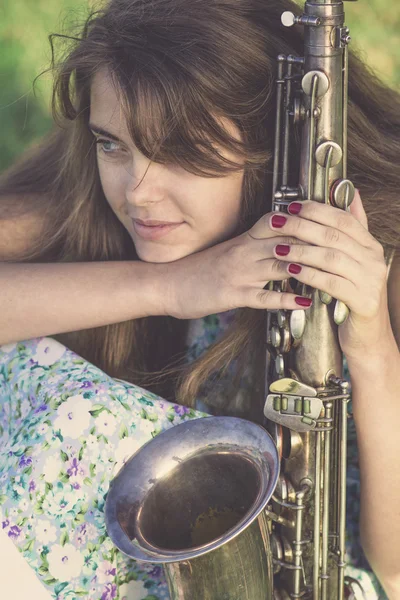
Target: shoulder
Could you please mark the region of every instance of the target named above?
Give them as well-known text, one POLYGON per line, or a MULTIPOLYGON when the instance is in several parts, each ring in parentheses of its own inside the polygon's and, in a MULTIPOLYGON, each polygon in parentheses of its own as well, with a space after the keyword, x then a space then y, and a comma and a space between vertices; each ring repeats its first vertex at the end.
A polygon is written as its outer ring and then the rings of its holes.
POLYGON ((388 305, 392 327, 397 343, 400 349, 400 250, 396 250, 394 255, 392 261, 389 271, 387 284, 388 294, 388 305))

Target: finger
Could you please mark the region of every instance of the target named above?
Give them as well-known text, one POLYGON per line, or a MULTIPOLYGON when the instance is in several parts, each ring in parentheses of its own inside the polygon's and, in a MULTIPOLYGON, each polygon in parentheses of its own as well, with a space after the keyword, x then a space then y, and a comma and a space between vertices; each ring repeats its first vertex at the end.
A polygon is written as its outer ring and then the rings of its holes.
POLYGON ((353 200, 349 208, 352 215, 362 224, 364 228, 368 231, 368 220, 362 201, 359 190, 356 189, 355 195, 353 200))
POLYGON ((325 292, 334 298, 343 301, 351 310, 357 298, 358 288, 354 283, 343 277, 315 269, 311 267, 300 265, 296 263, 290 263, 287 267, 287 272, 294 278, 300 282, 310 286, 318 290, 325 292))
POLYGON ((343 251, 333 248, 303 245, 302 246, 293 244, 295 245, 276 245, 273 249, 274 255, 283 263, 294 262, 303 265, 319 269, 326 272, 346 278, 356 284, 362 276, 362 270, 358 261, 343 251))
POLYGON ((278 310, 280 309, 291 310, 308 309, 311 305, 311 299, 293 294, 284 292, 278 292, 261 289, 254 289, 245 290, 243 297, 243 306, 257 309, 278 310))
POLYGON ((333 227, 320 224, 316 222, 296 216, 285 215, 279 217, 280 221, 275 220, 275 216, 270 216, 270 227, 290 236, 293 236, 308 244, 323 247, 340 249, 345 252, 361 263, 365 253, 365 248, 348 235, 333 227), (281 220, 284 219, 285 223, 281 220))
MULTIPOLYGON (((360 244, 365 247, 370 247, 373 239, 365 225, 350 212, 322 203, 310 200, 299 202, 293 202, 288 207, 289 214, 293 212, 293 208, 300 207, 300 212, 295 213, 303 219, 336 229, 342 233, 347 235, 360 244)), ((354 210, 365 220, 362 216, 363 209, 361 199, 358 194, 354 210)))
MULTIPOLYGON (((265 253, 265 240, 273 240, 273 244, 307 244, 307 242, 304 242, 293 236, 288 235, 283 237, 280 231, 273 231, 269 230, 267 236, 265 229, 265 223, 262 227, 262 235, 261 232, 261 228, 257 228, 257 231, 254 231, 255 226, 250 230, 245 233, 253 239, 253 240, 263 242, 260 246, 260 250, 264 257, 265 253)), ((272 248, 271 243, 267 243, 267 250, 272 248)), ((272 213, 268 213, 271 215, 272 213)))

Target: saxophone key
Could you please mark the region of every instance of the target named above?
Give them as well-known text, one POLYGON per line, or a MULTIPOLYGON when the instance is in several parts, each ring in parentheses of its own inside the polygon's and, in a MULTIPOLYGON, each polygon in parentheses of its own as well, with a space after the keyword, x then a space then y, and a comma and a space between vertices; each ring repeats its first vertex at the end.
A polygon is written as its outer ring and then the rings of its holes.
POLYGON ((274 348, 279 348, 279 347, 281 343, 281 336, 279 328, 277 326, 273 326, 271 330, 271 342, 274 348))
POLYGON ((306 324, 306 316, 304 310, 293 310, 290 319, 290 328, 291 334, 295 340, 301 339, 304 333, 305 328, 306 324))

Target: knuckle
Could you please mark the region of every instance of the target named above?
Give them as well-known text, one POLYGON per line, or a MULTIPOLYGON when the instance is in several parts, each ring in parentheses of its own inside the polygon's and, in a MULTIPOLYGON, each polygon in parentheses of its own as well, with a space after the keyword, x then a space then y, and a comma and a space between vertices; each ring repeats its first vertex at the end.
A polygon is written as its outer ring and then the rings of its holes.
POLYGON ((271 297, 271 292, 270 290, 266 290, 262 289, 264 290, 259 290, 256 295, 256 298, 261 304, 266 305, 271 297))
POLYGON ((388 268, 386 264, 383 262, 379 262, 377 265, 377 269, 378 277, 380 280, 385 281, 387 277, 388 272, 388 268))
POLYGON ((350 229, 353 225, 353 218, 350 213, 349 213, 345 211, 341 211, 337 218, 337 228, 339 229, 346 230, 350 229))
POLYGON ((340 260, 340 253, 334 249, 330 248, 329 248, 325 250, 324 257, 325 262, 331 265, 332 264, 338 264, 340 260))
POLYGON ((330 276, 331 277, 328 277, 327 285, 329 293, 334 296, 334 295, 338 293, 339 283, 338 279, 334 277, 330 276))
POLYGON ((283 236, 282 241, 278 242, 281 243, 289 245, 298 244, 303 243, 295 237, 293 236, 283 236))
POLYGON ((272 273, 279 274, 281 274, 285 267, 286 267, 285 263, 283 263, 278 259, 273 259, 271 262, 270 268, 272 273))
POLYGON ((384 257, 385 251, 383 246, 380 242, 375 239, 374 240, 373 248, 379 257, 380 256, 382 258, 384 257))
POLYGON ((299 259, 299 260, 307 256, 307 247, 304 245, 299 245, 299 246, 295 248, 295 251, 297 259, 299 259))
POLYGON ((325 231, 325 241, 329 244, 335 244, 339 242, 340 238, 340 232, 336 229, 332 227, 327 227, 325 231))

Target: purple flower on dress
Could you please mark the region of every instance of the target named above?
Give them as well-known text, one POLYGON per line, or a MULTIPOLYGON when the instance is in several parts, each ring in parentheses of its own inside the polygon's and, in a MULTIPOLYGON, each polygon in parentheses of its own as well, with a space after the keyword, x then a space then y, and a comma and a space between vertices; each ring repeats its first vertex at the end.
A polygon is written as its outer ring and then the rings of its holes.
POLYGON ((163 573, 162 567, 156 566, 150 571, 149 571, 148 575, 157 579, 161 577, 163 573))
POLYGON ((103 593, 101 597, 101 600, 113 600, 117 595, 117 586, 114 584, 108 583, 105 587, 103 593))
POLYGON ((78 472, 79 461, 75 458, 72 461, 71 467, 68 469, 67 470, 67 474, 70 476, 76 476, 78 472))
POLYGON ((11 527, 8 533, 8 536, 11 538, 17 539, 19 536, 21 532, 21 529, 17 526, 16 525, 11 527))
POLYGON ((35 409, 34 413, 36 414, 43 411, 48 410, 48 406, 45 404, 41 404, 40 406, 35 409))
POLYGON ((30 466, 32 463, 32 458, 29 456, 22 455, 20 460, 19 463, 19 467, 23 467, 30 466))
POLYGON ((81 388, 84 388, 85 389, 93 387, 95 385, 91 382, 89 381, 85 381, 83 382, 82 383, 81 388))
POLYGON ((2 522, 2 529, 3 529, 9 526, 10 523, 8 519, 6 519, 6 520, 2 522))
POLYGON ((180 405, 176 405, 175 404, 174 409, 177 415, 183 416, 185 414, 189 413, 190 409, 188 407, 180 405))
POLYGON ((31 492, 35 490, 36 489, 36 485, 34 481, 35 480, 31 480, 29 483, 29 492, 31 492))

